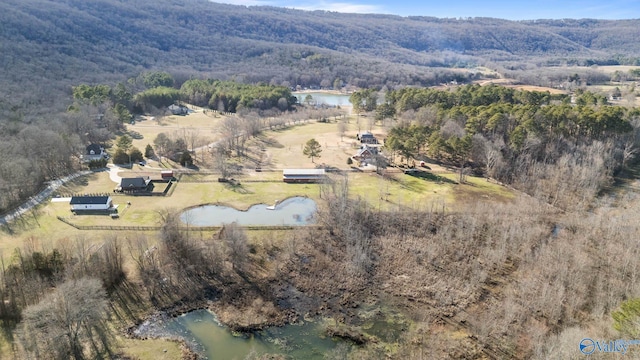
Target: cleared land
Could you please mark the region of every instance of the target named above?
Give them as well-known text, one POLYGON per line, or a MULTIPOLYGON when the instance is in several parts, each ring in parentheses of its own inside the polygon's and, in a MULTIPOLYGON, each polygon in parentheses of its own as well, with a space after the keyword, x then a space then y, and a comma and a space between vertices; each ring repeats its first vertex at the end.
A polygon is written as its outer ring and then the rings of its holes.
MULTIPOLYGON (((359 122, 353 116, 347 124, 344 136, 340 136, 336 122, 328 123, 313 122, 275 131, 266 131, 252 142, 253 151, 264 153, 263 173, 251 170, 233 176, 241 183, 237 186, 217 182, 217 175, 209 173, 187 172, 175 186, 170 196, 149 197, 114 194, 113 190, 116 185, 109 177, 108 172, 99 172, 77 179, 58 190, 56 195, 63 196, 74 194, 111 194, 115 204, 119 205, 120 218, 116 220, 104 215, 72 215, 68 204, 63 202, 47 203, 29 213, 0 235, 0 249, 5 254, 21 244, 22 239, 33 237, 55 240, 86 235, 86 231, 79 231, 57 220, 57 216, 64 217, 76 225, 89 226, 160 226, 162 212, 172 210, 176 211, 203 204, 224 204, 240 209, 246 209, 254 204, 263 203, 271 204, 274 200, 295 196, 307 196, 321 202, 319 184, 286 184, 281 181, 281 168, 313 168, 319 166, 347 171, 351 195, 363 197, 380 209, 392 209, 403 207, 445 206, 451 210, 470 201, 481 200, 507 200, 513 196, 510 190, 481 178, 467 177, 464 184, 457 184, 457 170, 429 163, 429 170, 422 169, 414 176, 403 174, 398 168, 388 168, 385 176, 378 175, 370 169, 362 171, 347 164, 347 158, 355 153, 360 145, 355 136, 358 131, 367 129, 368 118, 360 117, 359 122), (313 161, 302 154, 303 145, 311 138, 315 138, 322 146, 321 157, 313 161)), ((117 175, 123 177, 148 176, 159 179, 159 171, 171 164, 152 161, 146 166, 134 165, 131 169, 121 168, 117 175)), ((178 121, 191 125, 209 125, 203 120, 201 112, 182 117, 178 121)), ((376 125, 370 129, 379 139, 384 137, 384 129, 376 125)), ((149 135, 164 129, 165 125, 147 126, 149 135)), ((155 191, 162 191, 166 185, 158 182, 155 191)), ((344 176, 332 174, 331 179, 340 180, 344 176)))
MULTIPOLYGON (((249 142, 248 156, 261 155, 263 172, 257 172, 247 166, 242 173, 233 175, 241 184, 235 186, 217 181, 217 173, 186 171, 170 196, 149 197, 112 194, 116 184, 105 171, 78 178, 62 187, 56 195, 105 193, 113 195, 114 203, 119 204, 120 218, 116 220, 101 215, 72 215, 67 202, 47 202, 0 232, 0 251, 7 260, 14 249, 37 239, 44 247, 71 246, 77 241, 84 241, 98 247, 104 235, 114 234, 119 237, 138 236, 134 231, 80 231, 55 218, 61 216, 78 225, 151 226, 161 225, 161 213, 168 210, 180 210, 202 204, 225 204, 240 209, 245 209, 256 203, 267 203, 293 196, 307 196, 316 200, 321 208, 325 206, 320 196, 320 184, 286 184, 281 181, 281 168, 312 168, 319 166, 341 170, 329 176, 336 181, 347 179, 352 196, 359 196, 382 210, 442 208, 453 211, 475 201, 509 201, 515 194, 504 187, 483 178, 467 177, 464 184, 457 184, 457 170, 429 163, 429 170, 421 169, 417 174, 408 175, 396 168, 389 168, 384 177, 371 170, 353 169, 347 162, 347 158, 355 153, 360 145, 355 136, 358 131, 369 129, 369 119, 365 117, 350 117, 345 133, 341 136, 336 122, 326 123, 313 122, 292 126, 275 131, 267 131, 249 142), (321 157, 313 161, 302 154, 303 144, 313 137, 322 145, 321 157)), ((146 120, 128 128, 143 135, 143 139, 134 140, 134 145, 142 149, 155 138, 158 133, 185 128, 192 128, 204 133, 213 133, 215 123, 221 119, 198 113, 182 117, 168 117, 160 124, 146 120)), ((138 359, 166 359, 179 357, 180 347, 176 343, 163 340, 140 340, 119 338, 121 351, 138 359)), ((160 170, 173 164, 151 161, 145 166, 133 165, 131 169, 121 168, 117 175, 129 177, 146 175, 158 178, 160 170)), ((261 231, 250 232, 250 242, 274 241, 284 237, 261 231)), ((377 137, 384 138, 385 130, 377 125, 370 128, 377 137)), ((131 279, 135 281, 134 265, 128 262, 125 266, 131 279)), ((162 191, 165 185, 156 183, 156 191, 162 191)), ((156 234, 149 232, 148 237, 154 239, 156 234)))
POLYGON ((616 71, 623 72, 628 72, 631 70, 640 69, 640 67, 639 66, 617 65, 612 65, 610 66, 596 66, 587 68, 585 67, 575 67, 578 69, 591 69, 601 71, 607 74, 612 74, 616 72, 616 71))

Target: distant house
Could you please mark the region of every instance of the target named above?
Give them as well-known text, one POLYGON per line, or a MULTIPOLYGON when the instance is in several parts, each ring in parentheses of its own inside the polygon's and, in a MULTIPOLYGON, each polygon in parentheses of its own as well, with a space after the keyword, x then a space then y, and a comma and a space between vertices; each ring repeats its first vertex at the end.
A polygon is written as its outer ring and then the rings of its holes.
POLYGON ((168 109, 173 115, 184 115, 188 114, 188 108, 186 107, 185 106, 172 104, 172 105, 169 106, 168 109))
POLYGON ((104 213, 106 214, 117 211, 117 204, 115 207, 110 196, 75 196, 71 198, 70 204, 71 206, 71 211, 75 213, 104 213))
POLYGON ((127 178, 122 178, 119 187, 115 189, 118 191, 132 192, 139 191, 147 191, 150 186, 150 178, 147 176, 143 177, 127 178))
POLYGON ((283 172, 283 181, 289 183, 312 183, 321 182, 326 178, 326 174, 324 169, 284 169, 283 172))
POLYGON ((357 135, 357 139, 360 140, 361 143, 366 144, 378 144, 378 141, 372 133, 368 132, 364 132, 357 135))
POLYGON ((353 159, 360 162, 374 162, 375 157, 378 155, 379 151, 377 147, 366 145, 362 145, 356 154, 352 156, 353 159))
POLYGON ((107 159, 109 155, 105 152, 103 147, 98 144, 91 144, 86 147, 85 155, 84 153, 81 158, 84 162, 88 162, 96 160, 107 159))

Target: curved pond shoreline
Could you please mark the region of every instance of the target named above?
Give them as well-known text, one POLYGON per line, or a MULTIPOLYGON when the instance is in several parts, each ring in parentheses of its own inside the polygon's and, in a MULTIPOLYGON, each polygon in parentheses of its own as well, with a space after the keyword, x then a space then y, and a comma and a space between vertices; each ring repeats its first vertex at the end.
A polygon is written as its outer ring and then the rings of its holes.
MULTIPOLYGON (((242 208, 236 206, 232 204, 225 202, 215 202, 213 203, 204 203, 190 206, 183 208, 183 212, 184 211, 205 206, 222 206, 226 207, 231 208, 240 212, 246 212, 250 210, 250 208, 259 205, 269 205, 263 202, 251 204, 246 207, 242 208)), ((290 199, 302 198, 311 200, 315 202, 314 200, 309 197, 305 195, 295 195, 287 197, 282 200, 277 200, 279 205, 290 199)))
POLYGON ((276 201, 274 205, 268 205, 263 203, 255 204, 244 210, 230 206, 219 204, 207 204, 190 207, 184 210, 180 216, 181 221, 189 225, 198 226, 218 226, 235 222, 241 225, 264 226, 301 226, 314 223, 314 216, 317 210, 317 205, 314 200, 304 196, 294 196, 281 201, 276 201))

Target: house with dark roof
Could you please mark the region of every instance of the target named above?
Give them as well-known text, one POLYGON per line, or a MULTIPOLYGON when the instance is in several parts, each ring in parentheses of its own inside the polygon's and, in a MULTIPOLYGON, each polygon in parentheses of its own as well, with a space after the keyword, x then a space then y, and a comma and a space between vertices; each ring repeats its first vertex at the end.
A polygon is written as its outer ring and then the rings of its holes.
POLYGON ((71 211, 74 213, 108 213, 115 212, 117 208, 117 204, 115 207, 110 196, 75 196, 71 198, 70 204, 71 206, 71 211))
POLYGON ((378 147, 371 146, 364 144, 366 145, 362 145, 356 154, 352 156, 353 159, 360 162, 370 162, 368 163, 374 162, 375 157, 379 154, 379 151, 378 147))
POLYGON ((378 141, 372 133, 367 131, 367 132, 360 133, 357 135, 357 139, 360 140, 361 143, 366 144, 378 144, 378 141))
POLYGON ((172 104, 172 105, 169 106, 168 109, 173 115, 184 115, 188 114, 188 108, 186 107, 185 106, 172 104))
POLYGON ((143 177, 127 178, 122 178, 120 185, 115 189, 118 191, 125 191, 129 192, 138 191, 145 191, 149 190, 150 185, 151 181, 147 175, 143 177))
POLYGON ((104 151, 104 147, 98 144, 91 144, 86 147, 86 151, 85 152, 81 157, 84 162, 90 162, 90 161, 106 159, 108 158, 108 154, 104 151))

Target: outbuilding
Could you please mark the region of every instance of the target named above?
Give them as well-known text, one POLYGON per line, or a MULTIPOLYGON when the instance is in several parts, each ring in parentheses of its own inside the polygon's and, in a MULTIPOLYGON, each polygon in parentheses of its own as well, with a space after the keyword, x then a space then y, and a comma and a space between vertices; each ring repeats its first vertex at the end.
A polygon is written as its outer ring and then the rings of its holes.
POLYGON ((161 173, 161 178, 164 180, 171 180, 174 176, 174 174, 172 170, 162 170, 161 173))
POLYGON ((70 199, 71 211, 75 213, 89 212, 93 212, 108 213, 116 211, 117 206, 114 206, 112 200, 110 196, 75 196, 70 199))
POLYGON ((325 178, 326 174, 324 169, 283 169, 283 181, 289 183, 313 183, 322 182, 325 178))

